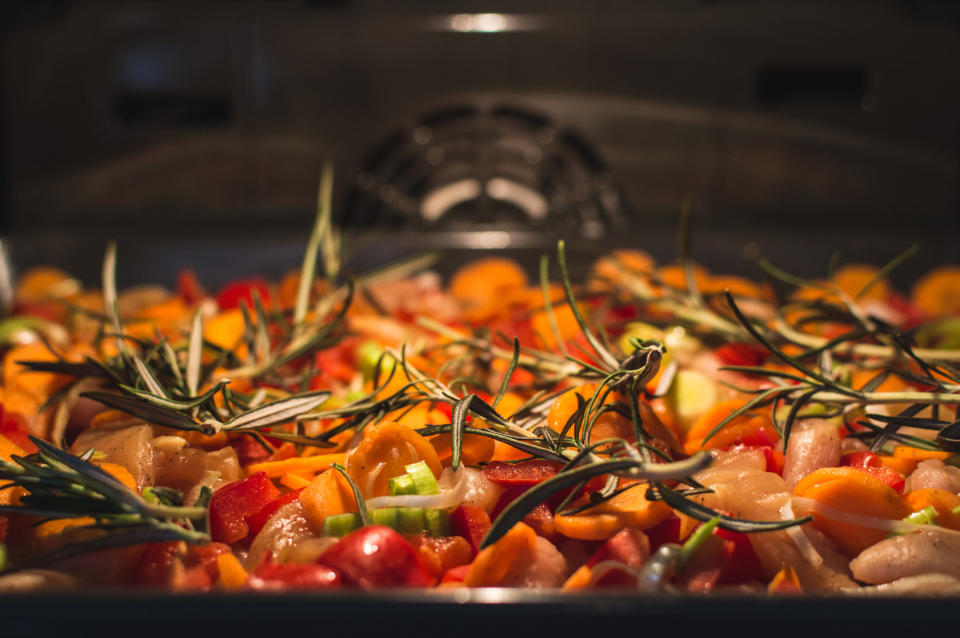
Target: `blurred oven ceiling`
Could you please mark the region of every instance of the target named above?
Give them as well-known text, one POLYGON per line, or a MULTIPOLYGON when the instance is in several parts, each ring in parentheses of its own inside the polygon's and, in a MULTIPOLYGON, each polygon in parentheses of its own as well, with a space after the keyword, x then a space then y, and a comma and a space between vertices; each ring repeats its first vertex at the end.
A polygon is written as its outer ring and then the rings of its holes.
MULTIPOLYGON (((575 139, 588 170, 567 190, 613 211, 635 229, 670 228, 685 193, 697 194, 700 226, 734 233, 747 228, 832 227, 841 235, 918 228, 938 241, 957 236, 960 196, 960 10, 948 2, 734 1, 563 2, 512 2, 502 14, 456 2, 301 1, 154 3, 34 2, 12 2, 7 9, 2 54, 4 227, 18 234, 97 232, 181 235, 271 235, 309 227, 320 164, 329 157, 337 163, 337 196, 345 223, 375 223, 378 215, 363 198, 381 197, 394 214, 398 184, 368 169, 391 144, 403 146, 404 168, 424 178, 437 154, 435 115, 462 108, 482 115, 512 110, 543 122, 524 138, 477 126, 448 137, 439 167, 459 144, 492 149, 454 171, 461 188, 442 190, 456 180, 403 191, 420 230, 439 230, 447 216, 442 203, 473 194, 521 205, 535 229, 563 229, 549 215, 561 215, 546 186, 558 184, 555 139, 575 139), (497 182, 504 143, 526 162, 514 183, 497 182), (545 207, 525 189, 544 192, 545 207)), ((625 237, 610 223, 593 238, 625 237)))

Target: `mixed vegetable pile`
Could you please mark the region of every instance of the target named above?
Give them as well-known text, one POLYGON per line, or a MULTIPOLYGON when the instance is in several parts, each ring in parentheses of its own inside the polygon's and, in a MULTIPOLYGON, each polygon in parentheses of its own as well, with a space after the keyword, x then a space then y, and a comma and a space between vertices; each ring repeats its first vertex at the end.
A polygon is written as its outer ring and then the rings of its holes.
POLYGON ((883 268, 848 264, 815 281, 801 280, 762 260, 768 284, 714 274, 682 255, 679 264, 659 266, 642 251, 619 251, 597 261, 579 286, 569 280, 562 243, 553 262, 545 255, 536 284, 514 261, 494 256, 461 267, 445 286, 422 257, 344 283, 335 257, 336 236, 322 210, 301 268, 276 282, 247 278, 209 294, 190 270, 181 271, 175 292, 147 285, 118 293, 114 281, 116 251, 108 249, 101 290, 85 289, 65 272, 43 267, 24 273, 17 286, 15 313, 0 324, 4 352, 0 404, 0 566, 0 590, 90 585, 237 590, 483 586, 697 592, 952 591, 960 584, 960 429, 960 267, 942 267, 921 278, 908 296, 891 288, 887 275, 907 254, 883 268))

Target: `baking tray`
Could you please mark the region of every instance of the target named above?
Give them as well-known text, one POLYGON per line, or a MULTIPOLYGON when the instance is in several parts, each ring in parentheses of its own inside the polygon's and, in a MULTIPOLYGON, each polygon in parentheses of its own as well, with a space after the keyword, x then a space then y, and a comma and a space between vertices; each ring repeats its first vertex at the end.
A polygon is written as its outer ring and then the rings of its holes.
POLYGON ((612 634, 622 632, 637 636, 718 635, 810 636, 829 629, 831 635, 854 631, 863 636, 932 634, 939 630, 955 630, 957 599, 825 596, 672 595, 584 593, 570 594, 489 588, 471 590, 362 592, 259 594, 182 594, 116 591, 0 596, 0 626, 5 637, 48 635, 93 636, 126 632, 134 636, 279 636, 281 632, 306 632, 319 636, 523 635, 527 636, 612 634))
MULTIPOLYGON (((265 636, 287 630, 334 636, 495 633, 499 635, 578 635, 627 629, 633 633, 700 635, 729 631, 808 637, 814 632, 826 630, 863 632, 872 636, 955 629, 957 598, 829 595, 766 596, 741 594, 679 595, 608 592, 567 592, 488 589, 262 593, 176 593, 146 590, 59 591, 0 595, 0 637, 45 636, 67 631, 72 636, 103 636, 104 632, 129 632, 136 636, 186 635, 265 636)), ((912 278, 938 263, 960 262, 960 249, 951 234, 873 230, 835 228, 827 239, 815 228, 698 229, 697 258, 713 270, 759 275, 749 255, 756 251, 803 275, 822 273, 838 245, 850 261, 882 262, 918 240, 922 252, 896 276, 901 289, 912 278)), ((155 282, 171 285, 178 269, 193 266, 212 289, 234 277, 262 274, 272 278, 299 267, 305 236, 190 238, 128 236, 119 240, 119 285, 155 282)), ((483 245, 492 237, 476 233, 422 235, 399 233, 364 246, 348 264, 348 270, 360 272, 418 252, 443 249, 437 268, 444 274, 478 254, 505 254, 522 261, 532 272, 540 253, 555 254, 555 239, 514 233, 505 245, 483 245)), ((89 285, 97 286, 105 236, 70 237, 54 234, 6 238, 6 250, 17 268, 51 263, 77 274, 89 285)), ((665 263, 675 255, 675 229, 655 228, 603 242, 574 239, 567 244, 575 281, 580 279, 593 259, 614 247, 644 248, 665 263)))

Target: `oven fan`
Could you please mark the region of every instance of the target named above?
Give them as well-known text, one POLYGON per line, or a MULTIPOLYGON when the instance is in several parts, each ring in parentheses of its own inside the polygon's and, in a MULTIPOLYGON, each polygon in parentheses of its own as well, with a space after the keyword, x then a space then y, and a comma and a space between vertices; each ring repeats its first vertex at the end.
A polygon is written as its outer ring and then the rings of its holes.
POLYGON ((473 231, 486 229, 528 231, 554 235, 562 233, 594 240, 606 236, 625 225, 628 217, 620 188, 590 145, 574 131, 556 126, 545 116, 519 108, 503 106, 490 107, 462 106, 433 111, 378 145, 368 155, 341 209, 341 224, 347 227, 426 231, 473 231))

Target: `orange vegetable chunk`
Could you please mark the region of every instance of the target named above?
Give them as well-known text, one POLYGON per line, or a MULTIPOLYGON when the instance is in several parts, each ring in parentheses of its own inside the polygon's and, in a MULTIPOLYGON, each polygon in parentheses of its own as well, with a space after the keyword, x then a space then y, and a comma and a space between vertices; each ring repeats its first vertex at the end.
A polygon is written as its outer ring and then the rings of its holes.
MULTIPOLYGON (((797 496, 813 499, 830 508, 859 516, 895 520, 908 516, 913 511, 907 501, 894 490, 878 479, 867 473, 851 467, 820 468, 804 477, 793 490, 797 496)), ((888 535, 886 531, 833 520, 819 513, 814 513, 813 526, 835 541, 842 551, 850 556, 855 556, 868 547, 880 541, 888 535)))

